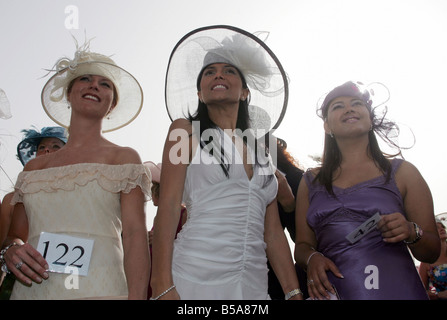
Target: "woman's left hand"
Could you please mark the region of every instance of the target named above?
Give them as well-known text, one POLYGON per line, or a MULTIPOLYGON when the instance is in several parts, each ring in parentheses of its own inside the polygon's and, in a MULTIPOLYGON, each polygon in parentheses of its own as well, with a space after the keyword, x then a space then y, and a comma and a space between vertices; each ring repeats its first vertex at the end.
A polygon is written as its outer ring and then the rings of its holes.
POLYGON ((390 243, 394 243, 398 242, 412 238, 413 232, 413 224, 404 217, 404 215, 398 212, 386 215, 382 215, 377 227, 381 231, 382 235, 384 241, 390 243))

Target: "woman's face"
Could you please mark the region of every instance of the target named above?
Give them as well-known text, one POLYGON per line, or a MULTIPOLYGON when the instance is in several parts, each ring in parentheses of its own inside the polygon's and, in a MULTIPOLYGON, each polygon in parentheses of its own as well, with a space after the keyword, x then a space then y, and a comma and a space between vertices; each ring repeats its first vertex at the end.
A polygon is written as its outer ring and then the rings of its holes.
POLYGON ((203 70, 200 85, 200 90, 198 93, 199 99, 204 103, 208 105, 214 102, 219 103, 225 102, 232 103, 239 103, 239 101, 247 99, 248 93, 248 89, 243 88, 242 80, 238 70, 232 65, 221 63, 216 63, 208 66, 203 70))
POLYGON ((71 104, 74 110, 82 106, 87 111, 92 112, 92 115, 96 115, 101 116, 101 119, 112 110, 116 104, 115 97, 115 90, 113 82, 107 78, 95 75, 84 75, 75 79, 72 85, 69 89, 68 96, 68 100, 71 104))
POLYGON ((342 96, 334 99, 330 103, 328 108, 327 117, 325 121, 324 126, 326 133, 330 134, 332 133, 335 137, 346 136, 344 135, 351 136, 355 134, 363 134, 369 132, 372 124, 370 112, 364 101, 356 97, 342 96))
POLYGON ((438 223, 436 223, 439 236, 441 240, 446 240, 447 238, 446 229, 442 223, 436 222, 438 223))
POLYGON ((57 138, 51 137, 47 138, 43 138, 40 142, 37 148, 36 157, 57 151, 63 147, 64 146, 64 142, 57 138))

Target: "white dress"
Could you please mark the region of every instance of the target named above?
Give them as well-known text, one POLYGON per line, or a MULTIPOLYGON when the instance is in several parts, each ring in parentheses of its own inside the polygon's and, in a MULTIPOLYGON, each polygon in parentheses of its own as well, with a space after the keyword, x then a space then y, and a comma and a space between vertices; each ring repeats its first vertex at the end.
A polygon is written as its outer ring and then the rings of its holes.
MULTIPOLYGON (((251 181, 247 176, 239 153, 234 152, 233 162, 230 166, 228 179, 216 159, 208 154, 199 146, 187 170, 183 200, 187 208, 188 218, 174 243, 173 263, 172 270, 175 285, 181 299, 269 299, 268 292, 266 245, 264 241, 264 227, 266 207, 276 196, 278 187, 276 177, 267 175, 271 168, 262 168, 256 165, 251 181)), ((231 138, 224 133, 226 156, 233 145, 231 138)))
POLYGON ((123 251, 121 237, 122 230, 120 202, 120 192, 128 193, 138 185, 147 197, 150 193, 150 176, 143 165, 134 164, 116 165, 83 163, 72 165, 32 171, 21 172, 18 177, 13 203, 23 202, 29 222, 29 243, 36 248, 41 232, 56 233, 88 239, 94 239, 93 249, 87 276, 78 276, 75 280, 72 275, 57 273, 50 273, 49 278, 40 284, 33 283, 30 288, 16 281, 10 299, 73 299, 95 297, 127 296, 127 285, 123 265, 123 251))

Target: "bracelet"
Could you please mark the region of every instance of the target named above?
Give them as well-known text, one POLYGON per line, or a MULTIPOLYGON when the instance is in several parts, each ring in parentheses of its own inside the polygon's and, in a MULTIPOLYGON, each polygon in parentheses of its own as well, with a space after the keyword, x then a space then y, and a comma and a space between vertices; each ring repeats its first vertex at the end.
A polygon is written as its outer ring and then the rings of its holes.
POLYGON ((156 297, 154 298, 151 297, 150 300, 159 300, 159 298, 160 298, 175 288, 175 285, 172 285, 171 287, 166 290, 156 297))
POLYGON ((422 228, 418 225, 416 223, 412 222, 415 232, 416 236, 414 240, 410 241, 408 241, 404 240, 404 243, 408 245, 410 245, 414 244, 419 241, 422 237, 423 236, 423 232, 422 228))
POLYGON ((295 289, 289 292, 285 295, 285 300, 288 300, 293 297, 300 294, 303 295, 302 291, 298 288, 296 289, 295 289))
POLYGON ((321 254, 319 255, 324 256, 323 254, 317 251, 314 251, 314 252, 310 254, 307 260, 306 266, 308 266, 309 263, 311 258, 313 257, 313 255, 317 254, 321 254))
POLYGON ((6 263, 6 261, 4 259, 4 255, 6 254, 7 250, 11 248, 12 246, 19 245, 15 242, 13 242, 7 246, 0 251, 0 264, 2 264, 2 265, 6 263))
POLYGON ((10 272, 8 268, 5 260, 4 259, 4 255, 6 254, 7 250, 11 248, 12 246, 19 245, 15 242, 13 242, 0 251, 0 266, 1 264, 0 270, 5 273, 10 274, 10 272))

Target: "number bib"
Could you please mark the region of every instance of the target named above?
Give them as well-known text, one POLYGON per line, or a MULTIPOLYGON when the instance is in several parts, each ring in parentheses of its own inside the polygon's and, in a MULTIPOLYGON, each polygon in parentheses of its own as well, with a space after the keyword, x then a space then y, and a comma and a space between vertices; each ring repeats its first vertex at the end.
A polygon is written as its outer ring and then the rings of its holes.
POLYGON ((48 263, 50 272, 73 274, 73 273, 84 276, 87 276, 94 243, 94 239, 88 239, 69 236, 62 234, 58 234, 42 232, 37 246, 37 250, 48 263))
POLYGON ((374 230, 377 224, 381 218, 380 214, 377 211, 377 213, 368 219, 348 235, 346 237, 351 243, 352 244, 356 243, 358 241, 371 231, 374 230))

